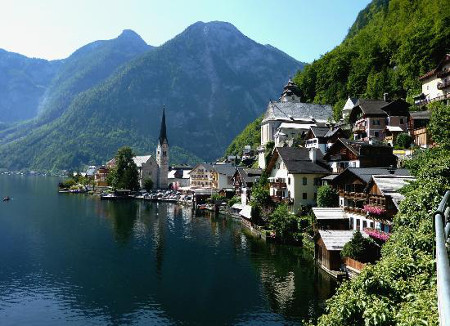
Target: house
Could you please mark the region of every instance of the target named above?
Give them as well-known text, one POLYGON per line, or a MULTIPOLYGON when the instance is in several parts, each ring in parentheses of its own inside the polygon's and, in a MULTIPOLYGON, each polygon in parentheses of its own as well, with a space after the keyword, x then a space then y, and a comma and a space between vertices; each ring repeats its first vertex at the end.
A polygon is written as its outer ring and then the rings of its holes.
POLYGON ((314 254, 319 266, 328 271, 334 271, 339 270, 344 262, 340 255, 340 254, 345 244, 349 242, 352 239, 354 232, 353 230, 318 230, 318 237, 315 242, 315 250, 314 254))
POLYGON ((330 147, 340 138, 346 138, 345 132, 339 127, 335 128, 323 127, 317 127, 311 126, 307 132, 305 138, 305 147, 308 148, 313 148, 311 147, 317 148, 321 150, 322 154, 325 154, 330 147))
POLYGON ((217 163, 213 165, 213 171, 216 172, 212 174, 213 187, 218 190, 234 190, 233 177, 237 168, 234 165, 230 164, 217 163))
POLYGON ((95 174, 97 169, 96 166, 89 166, 87 170, 86 171, 85 175, 87 178, 94 179, 95 174))
POLYGON ((210 164, 208 163, 201 163, 196 166, 189 172, 190 178, 190 184, 191 188, 205 188, 218 190, 229 189, 234 189, 234 187, 232 179, 236 169, 233 165, 225 163, 210 164))
POLYGON ((265 168, 264 151, 267 144, 276 140, 276 133, 278 138, 277 142, 292 142, 295 138, 300 136, 312 126, 319 124, 325 125, 332 116, 332 109, 331 105, 323 105, 300 102, 300 92, 297 86, 290 80, 284 89, 279 101, 269 101, 264 117, 261 124, 261 145, 258 150, 259 156, 259 168, 265 168))
POLYGON ((343 207, 313 207, 312 210, 317 224, 317 228, 323 230, 349 230, 349 219, 343 207))
POLYGON ((269 177, 270 194, 274 201, 281 201, 289 204, 291 211, 296 212, 303 206, 316 205, 317 189, 321 184, 321 178, 330 174, 329 168, 323 159, 323 155, 315 148, 310 149, 295 147, 276 147, 266 170, 269 177))
POLYGON ((195 166, 189 173, 190 179, 190 188, 213 188, 213 175, 215 172, 213 168, 212 164, 204 163, 200 163, 195 166))
POLYGON ((386 129, 396 134, 403 132, 407 132, 409 113, 409 104, 401 99, 390 102, 378 100, 367 100, 359 99, 356 106, 352 110, 349 116, 349 122, 353 124, 353 130, 354 139, 357 140, 368 141, 375 138, 381 140, 385 138, 386 129))
POLYGON ((94 178, 95 185, 98 187, 107 187, 108 185, 107 178, 109 171, 108 167, 107 167, 103 165, 98 168, 95 173, 94 178))
POLYGON ((430 148, 433 144, 429 131, 427 127, 430 120, 431 115, 431 111, 416 111, 410 113, 409 129, 411 137, 413 137, 413 141, 415 145, 424 148, 430 148))
POLYGON ((337 142, 331 146, 323 158, 323 159, 329 163, 332 169, 333 173, 340 173, 348 167, 359 167, 396 166, 397 164, 397 158, 393 153, 393 148, 389 146, 381 144, 371 144, 367 142, 347 140, 343 138, 339 138, 337 142))
POLYGON ((362 231, 367 228, 372 229, 377 229, 389 233, 391 230, 392 218, 397 211, 391 204, 395 200, 397 203, 402 197, 395 195, 389 197, 387 187, 381 186, 386 191, 384 195, 373 188, 371 182, 373 176, 382 176, 381 178, 384 182, 396 186, 392 188, 396 191, 405 184, 406 180, 412 180, 409 171, 405 169, 377 168, 348 168, 331 181, 331 186, 338 191, 339 197, 339 206, 345 210, 349 219, 350 228, 356 230, 362 231), (372 209, 366 205, 373 206, 382 206, 382 210, 376 207, 372 209), (377 213, 383 213, 379 214, 380 218, 375 218, 377 213))
POLYGON ((243 188, 251 189, 255 183, 259 180, 262 174, 263 170, 261 169, 246 168, 242 167, 237 167, 233 176, 232 180, 233 184, 236 194, 241 194, 243 188))
POLYGON ((190 176, 189 172, 191 171, 191 167, 173 167, 169 170, 168 174, 168 178, 169 188, 172 189, 176 190, 181 188, 182 187, 189 187, 190 185, 190 176))
POLYGON ((422 93, 418 95, 414 98, 416 105, 423 105, 435 101, 439 101, 446 100, 450 99, 450 54, 446 54, 439 63, 436 68, 419 77, 419 79, 422 83, 422 93))

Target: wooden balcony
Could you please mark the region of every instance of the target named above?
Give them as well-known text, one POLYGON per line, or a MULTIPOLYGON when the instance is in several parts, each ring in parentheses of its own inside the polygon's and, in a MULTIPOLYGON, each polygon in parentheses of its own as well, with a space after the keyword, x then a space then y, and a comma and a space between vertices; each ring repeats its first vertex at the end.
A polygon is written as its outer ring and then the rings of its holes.
POLYGON ((362 215, 366 215, 366 212, 361 208, 356 207, 344 206, 344 211, 351 213, 356 213, 362 215))
POLYGON ((272 182, 271 184, 270 182, 270 187, 276 189, 286 189, 287 187, 286 183, 282 182, 272 182))
POLYGON ((356 133, 362 133, 366 131, 365 126, 363 125, 355 125, 352 129, 353 132, 356 133))

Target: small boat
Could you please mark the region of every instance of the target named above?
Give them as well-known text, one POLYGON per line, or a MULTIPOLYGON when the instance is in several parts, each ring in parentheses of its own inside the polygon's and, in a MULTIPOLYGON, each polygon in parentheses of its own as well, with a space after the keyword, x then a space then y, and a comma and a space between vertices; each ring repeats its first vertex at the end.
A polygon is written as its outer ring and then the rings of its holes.
POLYGON ((9 196, 5 196, 3 199, 4 203, 5 201, 9 201, 10 199, 10 197, 9 196))

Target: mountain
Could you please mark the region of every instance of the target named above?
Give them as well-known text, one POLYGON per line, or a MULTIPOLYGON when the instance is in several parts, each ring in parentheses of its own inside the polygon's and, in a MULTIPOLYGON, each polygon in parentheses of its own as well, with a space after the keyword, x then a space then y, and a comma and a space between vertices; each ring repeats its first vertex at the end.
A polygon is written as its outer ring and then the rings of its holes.
MULTIPOLYGON (((32 120, 18 124, 16 124, 0 133, 0 138, 2 143, 9 142, 15 139, 22 138, 37 127, 42 126, 60 116, 69 106, 75 96, 105 80, 123 64, 152 49, 152 47, 146 44, 139 35, 130 30, 124 30, 120 36, 114 39, 96 41, 86 45, 76 51, 66 59, 58 61, 58 68, 54 73, 50 81, 46 87, 42 87, 40 97, 38 103, 34 103, 34 114, 25 118, 36 118, 32 120)), ((26 95, 18 93, 17 100, 26 95)))
POLYGON ((277 96, 279 86, 302 67, 300 63, 273 47, 259 44, 246 37, 231 24, 220 22, 198 22, 189 27, 175 38, 123 65, 106 80, 76 95, 61 115, 47 124, 35 128, 23 137, 11 138, 0 146, 0 167, 12 168, 59 169, 94 163, 100 163, 111 157, 121 145, 131 145, 138 153, 153 152, 158 131, 162 106, 166 107, 168 135, 172 162, 182 162, 183 158, 192 161, 211 160, 221 156, 226 146, 237 133, 264 110, 268 100, 277 96))
POLYGON ((0 49, 0 123, 8 123, 25 120, 35 117, 45 92, 53 79, 62 63, 61 61, 49 61, 41 59, 31 58, 15 53, 0 49))
POLYGON ((384 93, 388 93, 392 97, 403 97, 412 102, 412 96, 419 94, 422 89, 418 77, 435 67, 450 48, 450 7, 447 0, 418 0, 414 1, 398 0, 374 0, 358 16, 344 41, 338 46, 308 66, 294 78, 301 90, 303 100, 307 102, 326 103, 335 105, 335 118, 340 117, 341 109, 347 97, 382 98, 384 93))

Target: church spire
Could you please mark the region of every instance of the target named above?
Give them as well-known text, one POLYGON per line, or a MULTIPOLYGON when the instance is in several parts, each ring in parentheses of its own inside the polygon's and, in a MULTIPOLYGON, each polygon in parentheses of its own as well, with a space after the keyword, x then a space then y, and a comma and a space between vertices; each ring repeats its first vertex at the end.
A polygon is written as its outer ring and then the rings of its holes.
POLYGON ((161 123, 159 139, 159 143, 162 144, 164 143, 164 141, 168 143, 166 131, 165 114, 165 107, 163 107, 163 113, 161 123))

